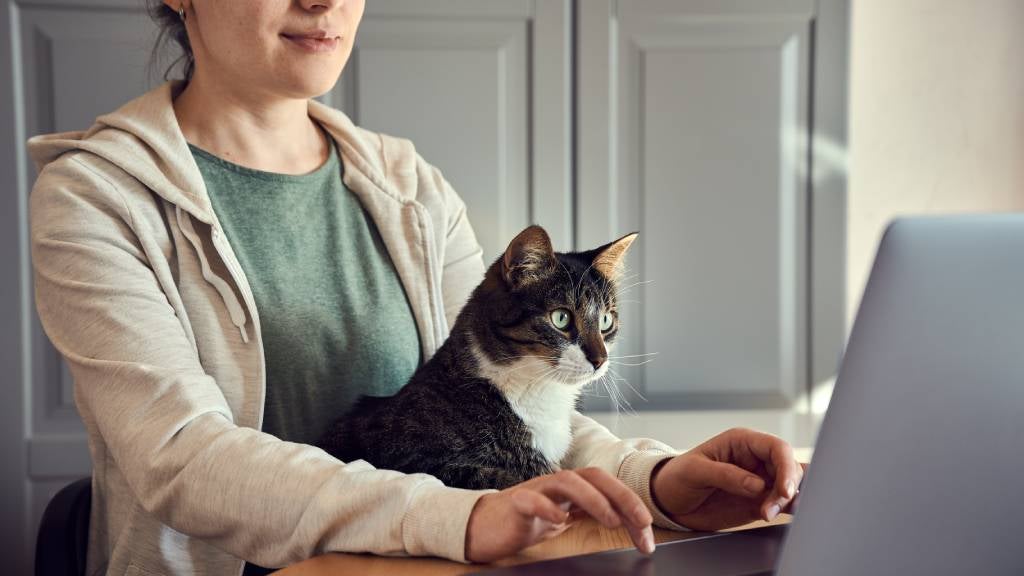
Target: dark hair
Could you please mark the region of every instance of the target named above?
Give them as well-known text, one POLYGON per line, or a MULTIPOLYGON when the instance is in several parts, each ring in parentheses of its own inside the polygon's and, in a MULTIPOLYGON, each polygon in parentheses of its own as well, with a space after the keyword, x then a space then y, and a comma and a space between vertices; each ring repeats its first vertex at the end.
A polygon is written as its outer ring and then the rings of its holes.
POLYGON ((162 45, 172 40, 180 47, 182 54, 170 64, 163 75, 164 81, 169 80, 169 75, 176 64, 184 59, 184 79, 190 82, 194 69, 194 57, 186 30, 185 24, 180 18, 177 11, 168 6, 161 0, 145 0, 147 10, 150 16, 157 25, 160 31, 150 55, 149 66, 151 68, 162 45))

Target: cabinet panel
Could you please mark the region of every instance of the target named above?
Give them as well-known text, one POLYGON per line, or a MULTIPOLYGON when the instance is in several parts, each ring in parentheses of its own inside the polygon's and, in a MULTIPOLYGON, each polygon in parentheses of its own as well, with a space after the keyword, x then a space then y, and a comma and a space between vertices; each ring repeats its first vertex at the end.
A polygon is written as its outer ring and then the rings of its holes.
POLYGON ((795 90, 783 90, 781 84, 800 72, 796 36, 778 46, 719 49, 649 50, 639 62, 643 66, 641 148, 645 151, 639 171, 643 185, 638 228, 648 235, 640 267, 647 278, 658 278, 645 288, 642 304, 643 342, 673 347, 672 362, 650 362, 644 377, 647 390, 654 393, 778 392, 793 396, 797 384, 798 288, 803 285, 802 237, 797 226, 803 219, 801 178, 796 175, 795 151, 778 136, 797 129, 796 116, 801 112, 795 90))
POLYGON ((623 306, 623 338, 615 354, 624 357, 616 369, 647 401, 635 405, 639 408, 789 406, 807 389, 808 165, 807 152, 811 11, 795 12, 791 2, 770 17, 758 10, 769 6, 729 3, 717 14, 709 14, 703 4, 651 2, 624 2, 580 4, 579 25, 580 142, 578 240, 581 246, 595 245, 634 229, 642 234, 629 258, 634 276, 623 306))

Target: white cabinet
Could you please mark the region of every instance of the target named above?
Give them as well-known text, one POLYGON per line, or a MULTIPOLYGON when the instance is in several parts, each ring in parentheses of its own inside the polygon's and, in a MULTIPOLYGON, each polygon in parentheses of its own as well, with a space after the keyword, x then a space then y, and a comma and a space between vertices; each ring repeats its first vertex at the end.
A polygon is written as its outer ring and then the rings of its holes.
MULTIPOLYGON (((623 316, 623 343, 615 353, 627 357, 618 371, 646 400, 632 401, 634 408, 785 407, 804 400, 813 374, 831 374, 841 345, 840 292, 833 276, 843 272, 831 259, 842 261, 842 199, 824 198, 816 213, 812 205, 821 183, 811 179, 816 131, 812 103, 825 92, 814 83, 815 40, 841 51, 846 37, 813 36, 820 9, 837 13, 829 17, 846 20, 843 3, 789 0, 716 2, 655 0, 578 2, 576 80, 576 244, 591 247, 633 230, 641 231, 630 258, 631 279, 623 316), (818 295, 821 319, 811 318, 811 293, 818 295), (826 262, 820 271, 811 267, 817 259, 826 262), (828 364, 815 370, 811 359, 828 364), (812 342, 821 349, 812 357, 812 342), (811 251, 820 244, 825 254, 811 251)), ((817 104, 830 111, 842 101, 817 104)), ((832 71, 831 82, 843 79, 832 71)), ((627 387, 626 398, 637 398, 627 387)))

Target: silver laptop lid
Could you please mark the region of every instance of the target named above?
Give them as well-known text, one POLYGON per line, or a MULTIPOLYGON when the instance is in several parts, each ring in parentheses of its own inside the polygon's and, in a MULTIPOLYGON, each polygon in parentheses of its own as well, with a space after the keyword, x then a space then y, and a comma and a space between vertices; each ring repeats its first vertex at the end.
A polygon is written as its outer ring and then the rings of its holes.
POLYGON ((883 239, 852 331, 836 386, 803 487, 800 506, 783 549, 778 572, 784 575, 857 574, 1024 574, 1024 304, 1024 214, 902 219, 891 224, 883 239))

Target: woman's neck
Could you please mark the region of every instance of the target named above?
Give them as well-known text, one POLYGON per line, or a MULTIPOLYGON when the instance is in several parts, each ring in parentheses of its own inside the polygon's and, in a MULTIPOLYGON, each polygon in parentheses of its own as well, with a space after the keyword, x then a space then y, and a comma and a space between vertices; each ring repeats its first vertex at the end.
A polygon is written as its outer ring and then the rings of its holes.
POLYGON ((185 139, 190 143, 228 161, 258 170, 289 174, 303 174, 313 171, 327 160, 330 148, 323 133, 308 115, 308 100, 283 98, 252 91, 241 93, 204 80, 197 72, 195 76, 174 100, 173 105, 178 122, 185 139))

